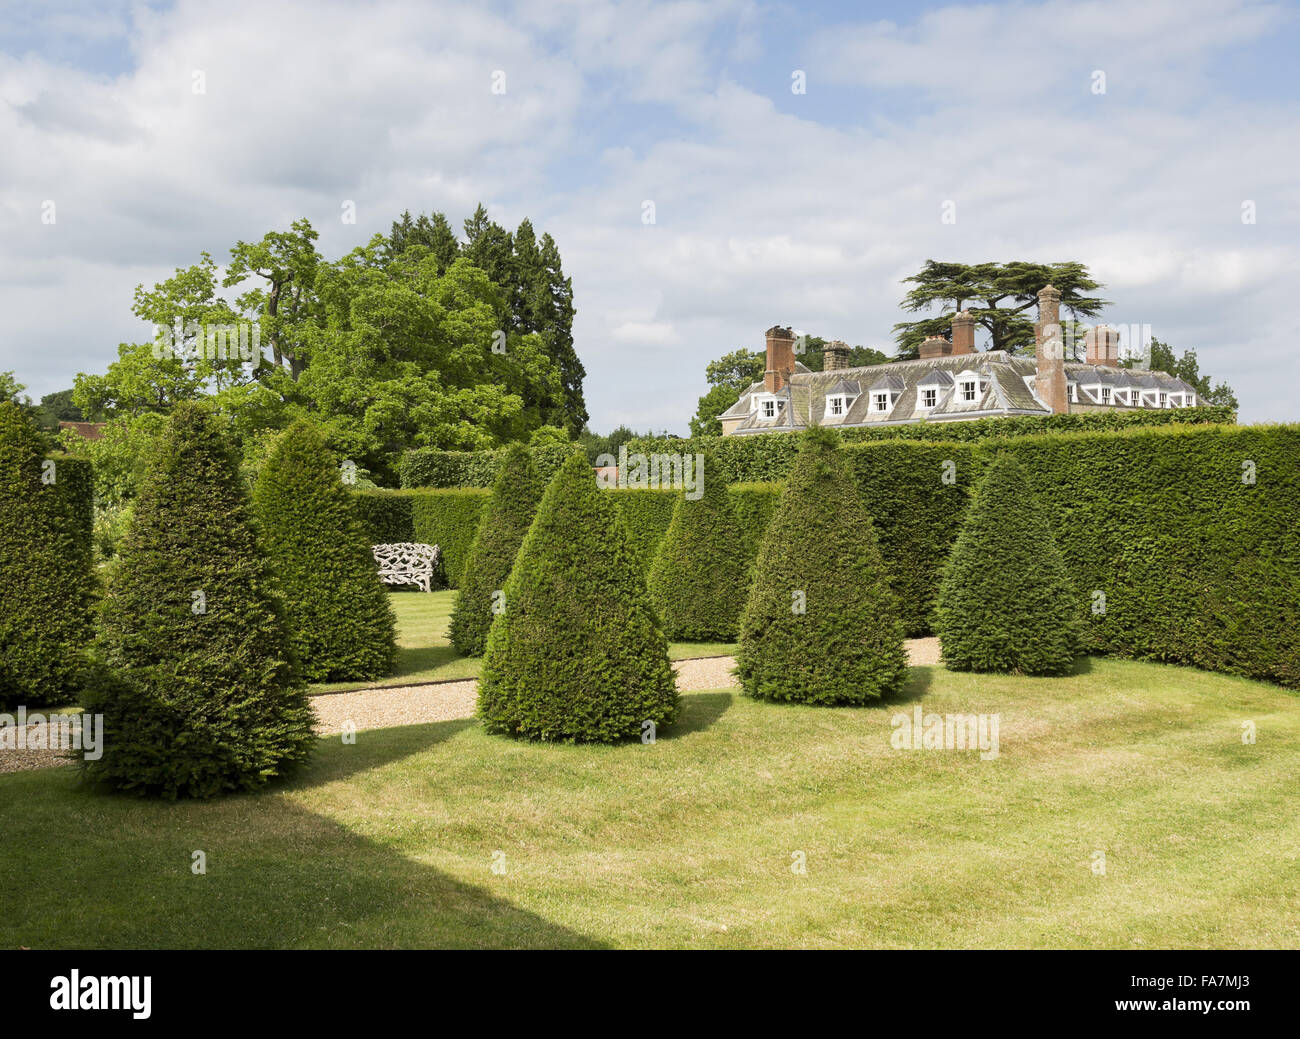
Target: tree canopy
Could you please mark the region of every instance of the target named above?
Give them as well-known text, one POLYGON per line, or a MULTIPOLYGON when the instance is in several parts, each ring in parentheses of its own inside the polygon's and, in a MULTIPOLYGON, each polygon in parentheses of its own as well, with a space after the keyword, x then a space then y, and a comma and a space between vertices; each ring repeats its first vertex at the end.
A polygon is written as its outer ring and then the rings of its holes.
POLYGON ((1073 319, 1096 317, 1109 302, 1089 294, 1105 286, 1091 278, 1086 266, 1075 261, 1049 264, 1023 262, 967 264, 927 260, 921 271, 903 280, 913 286, 902 299, 901 308, 913 314, 939 308, 940 314, 893 325, 899 358, 917 357, 921 340, 932 335, 950 336, 952 317, 961 310, 969 310, 979 326, 989 335, 990 349, 1017 352, 1033 348, 1038 291, 1049 283, 1061 291, 1061 307, 1073 319))

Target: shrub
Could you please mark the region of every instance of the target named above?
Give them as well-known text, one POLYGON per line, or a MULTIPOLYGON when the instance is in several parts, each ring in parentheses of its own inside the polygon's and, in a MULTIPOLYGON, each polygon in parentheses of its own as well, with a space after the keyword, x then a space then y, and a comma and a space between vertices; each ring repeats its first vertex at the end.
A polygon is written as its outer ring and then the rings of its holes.
POLYGON ((260 471, 254 490, 254 508, 288 612, 290 643, 308 682, 374 679, 389 674, 396 658, 395 620, 372 553, 330 450, 311 424, 299 420, 278 437, 260 471))
POLYGON ((859 704, 900 690, 908 669, 902 630, 870 520, 832 431, 814 427, 803 435, 798 458, 765 535, 741 626, 736 670, 746 694, 765 699, 823 704, 859 704))
POLYGON ((150 795, 207 797, 226 791, 255 789, 306 759, 313 744, 311 708, 292 658, 284 613, 265 554, 259 544, 238 469, 217 428, 199 405, 187 403, 175 407, 137 498, 132 527, 123 540, 110 580, 100 625, 102 656, 112 673, 87 696, 86 711, 105 716, 103 755, 84 764, 88 777, 111 787, 150 795))
POLYGON ((571 456, 548 486, 505 588, 504 610, 490 627, 477 707, 488 731, 544 740, 611 742, 640 734, 645 721, 661 726, 676 717, 678 699, 666 644, 647 599, 645 585, 609 493, 600 491, 584 456, 571 456))
POLYGON ((649 597, 669 640, 734 641, 748 589, 750 552, 741 539, 739 525, 724 482, 707 454, 701 462, 702 495, 694 501, 679 493, 667 533, 661 540, 647 579, 649 597))
POLYGON ((1010 672, 1022 674, 1062 674, 1071 670, 1078 648, 1078 613, 1066 563, 1053 535, 1047 513, 1032 493, 1022 467, 1011 455, 996 457, 981 481, 942 576, 936 612, 944 663, 953 670, 1010 672))
POLYGON ((881 553, 907 636, 928 635, 932 629, 932 612, 941 569, 956 539, 968 504, 970 491, 984 462, 972 444, 895 441, 856 445, 844 448, 846 459, 857 480, 867 512, 872 516, 881 553))
POLYGON ((451 618, 450 633, 451 643, 463 655, 483 655, 492 618, 494 592, 503 590, 516 556, 531 523, 544 488, 527 450, 521 445, 513 445, 506 452, 469 553, 464 576, 451 618))
POLYGON ((91 509, 92 475, 86 462, 60 457, 45 459, 46 440, 24 409, 12 401, 0 402, 0 705, 53 706, 76 701, 86 674, 83 650, 91 636, 91 612, 95 583, 91 554, 91 509))

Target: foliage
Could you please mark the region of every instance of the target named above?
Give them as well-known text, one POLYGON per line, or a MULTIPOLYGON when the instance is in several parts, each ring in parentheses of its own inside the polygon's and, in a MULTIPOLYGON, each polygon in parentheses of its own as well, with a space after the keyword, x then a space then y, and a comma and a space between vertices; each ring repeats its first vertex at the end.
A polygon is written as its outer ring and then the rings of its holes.
POLYGON ((1047 507, 1085 618, 1085 647, 1095 651, 1195 666, 1300 687, 1300 513, 1300 425, 1233 427, 1174 427, 1077 436, 1052 435, 987 445, 989 450, 1006 449, 1019 460, 1038 499, 1047 507))
POLYGON ((257 479, 253 502, 266 548, 286 603, 291 647, 308 682, 380 678, 390 673, 396 654, 395 621, 370 548, 340 477, 339 467, 320 436, 309 423, 297 422, 281 435, 257 479))
MULTIPOLYGON (((418 449, 407 452, 402 459, 400 469, 402 487, 412 489, 425 487, 434 488, 490 488, 494 484, 503 456, 502 450, 471 452, 444 451, 433 449, 418 449)), ((540 445, 530 445, 529 450, 540 477, 548 482, 559 469, 564 460, 579 448, 569 443, 544 443, 540 445)))
POLYGON ((649 595, 668 640, 734 641, 749 587, 751 554, 741 539, 741 530, 725 485, 708 456, 704 456, 700 467, 701 495, 695 501, 678 492, 669 527, 656 551, 647 580, 649 595))
POLYGON ((91 635, 91 608, 96 586, 91 557, 91 473, 87 462, 64 457, 46 458, 48 444, 25 408, 13 401, 0 401, 0 706, 57 705, 75 701, 85 679, 84 649, 91 635))
POLYGON ((945 564, 936 607, 937 627, 946 666, 959 671, 996 671, 1036 675, 1069 673, 1079 646, 1079 615, 1066 563, 1053 535, 1048 515, 1030 489, 1023 467, 1009 454, 994 458, 976 491, 953 550, 945 564))
POLYGON ((100 649, 106 666, 84 703, 89 714, 104 714, 104 750, 100 760, 83 762, 88 777, 113 788, 168 797, 208 797, 227 791, 255 789, 304 761, 313 746, 312 711, 291 654, 283 608, 268 561, 258 540, 247 497, 219 426, 196 404, 176 406, 135 503, 134 521, 111 573, 100 626, 100 649))
POLYGON ((854 481, 832 432, 815 427, 802 435, 799 455, 765 535, 742 620, 736 671, 745 692, 755 698, 821 704, 860 704, 900 691, 908 670, 903 632, 873 529, 854 481))
POLYGON ((497 476, 469 552, 450 626, 450 640, 461 655, 483 655, 494 614, 494 596, 504 588, 517 554, 534 516, 545 485, 538 475, 528 451, 520 445, 511 445, 504 453, 497 476))
POLYGON ((933 317, 893 325, 900 358, 917 357, 920 343, 927 335, 950 335, 952 319, 959 310, 968 310, 990 337, 990 349, 1016 352, 1034 347, 1034 318, 1026 313, 1037 307, 1037 292, 1050 284, 1061 291, 1061 305, 1070 316, 1096 317, 1109 302, 1087 294, 1105 286, 1091 278, 1086 266, 1076 262, 1045 264, 1022 262, 968 264, 927 260, 921 271, 903 280, 913 285, 899 305, 912 314, 939 306, 942 313, 933 317))
POLYGON ((874 442, 846 448, 844 453, 858 483, 866 510, 872 516, 882 557, 907 637, 927 636, 932 630, 932 614, 940 570, 957 537, 968 503, 968 496, 983 465, 973 445, 894 440, 874 442))
POLYGON ((548 486, 505 588, 504 610, 491 625, 480 684, 479 713, 489 731, 543 740, 611 742, 643 734, 647 722, 659 727, 670 722, 677 712, 678 696, 663 634, 657 627, 638 564, 628 545, 618 513, 606 494, 597 488, 591 469, 581 455, 572 455, 548 486))
MULTIPOLYGON (((1199 397, 1213 405, 1236 410, 1238 406, 1237 397, 1228 384, 1221 381, 1212 387, 1209 375, 1200 373, 1196 350, 1185 350, 1181 358, 1176 358, 1172 349, 1165 343, 1153 338, 1150 345, 1149 370, 1162 371, 1178 377, 1194 387, 1199 397)), ((1138 362, 1130 361, 1125 366, 1132 367, 1138 362)))
POLYGON ((463 580, 471 546, 490 492, 482 489, 417 490, 412 499, 413 541, 440 546, 441 578, 450 587, 459 588, 463 580))

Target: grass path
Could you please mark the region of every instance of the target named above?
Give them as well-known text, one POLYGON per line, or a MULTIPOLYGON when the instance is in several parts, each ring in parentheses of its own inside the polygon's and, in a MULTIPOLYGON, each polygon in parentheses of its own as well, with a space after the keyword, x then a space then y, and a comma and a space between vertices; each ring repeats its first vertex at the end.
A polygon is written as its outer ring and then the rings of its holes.
POLYGON ((1179 668, 1098 658, 1062 680, 958 675, 936 667, 915 668, 905 695, 880 707, 832 709, 756 703, 729 689, 686 694, 684 717, 651 746, 541 746, 490 737, 468 719, 362 733, 354 746, 326 737, 312 766, 289 787, 207 804, 160 804, 90 794, 67 768, 0 776, 0 947, 99 946, 769 946, 1296 947, 1300 942, 1300 697, 1272 686, 1179 668), (984 762, 974 752, 893 750, 890 719, 918 701, 926 712, 1000 713, 1000 756, 984 762), (207 853, 207 875, 190 873, 195 849, 207 853), (1257 743, 1241 743, 1246 720, 1257 726, 1257 743), (806 855, 807 874, 791 872, 794 852, 806 855), (1105 854, 1105 876, 1093 872, 1096 853, 1105 854))

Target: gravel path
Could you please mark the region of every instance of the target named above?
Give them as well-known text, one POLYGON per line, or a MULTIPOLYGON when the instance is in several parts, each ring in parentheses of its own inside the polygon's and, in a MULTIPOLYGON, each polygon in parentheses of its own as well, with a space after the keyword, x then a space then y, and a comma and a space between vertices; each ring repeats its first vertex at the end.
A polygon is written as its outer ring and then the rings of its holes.
MULTIPOLYGON (((323 735, 339 734, 349 721, 359 730, 392 727, 473 717, 475 709, 478 682, 473 679, 432 684, 360 690, 353 692, 317 695, 311 698, 318 718, 318 731, 323 735)), ((686 692, 733 687, 736 683, 731 673, 735 658, 727 656, 678 661, 674 663, 679 691, 686 692)), ((67 764, 58 751, 32 751, 0 750, 0 773, 67 764)), ((939 664, 939 646, 937 637, 907 640, 910 663, 915 666, 939 664)))

